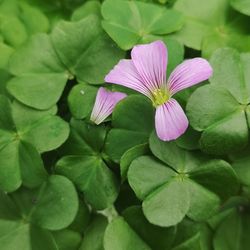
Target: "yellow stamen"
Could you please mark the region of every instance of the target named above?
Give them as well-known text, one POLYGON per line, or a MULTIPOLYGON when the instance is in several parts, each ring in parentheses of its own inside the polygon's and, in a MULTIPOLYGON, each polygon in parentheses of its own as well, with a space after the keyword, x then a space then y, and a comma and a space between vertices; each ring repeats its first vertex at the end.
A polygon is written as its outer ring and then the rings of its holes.
POLYGON ((159 106, 163 104, 170 99, 170 95, 168 91, 165 89, 157 89, 152 92, 153 100, 152 99, 153 103, 153 104, 155 107, 159 106))

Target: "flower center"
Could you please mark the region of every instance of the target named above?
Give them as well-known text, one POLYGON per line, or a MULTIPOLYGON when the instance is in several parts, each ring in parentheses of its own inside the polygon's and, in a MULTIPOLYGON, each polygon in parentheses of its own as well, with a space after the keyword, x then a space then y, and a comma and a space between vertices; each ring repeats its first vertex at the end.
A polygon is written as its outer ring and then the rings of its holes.
POLYGON ((161 105, 165 103, 165 102, 169 100, 170 96, 170 95, 166 89, 157 89, 152 92, 153 99, 152 102, 153 100, 153 105, 156 107, 161 105))

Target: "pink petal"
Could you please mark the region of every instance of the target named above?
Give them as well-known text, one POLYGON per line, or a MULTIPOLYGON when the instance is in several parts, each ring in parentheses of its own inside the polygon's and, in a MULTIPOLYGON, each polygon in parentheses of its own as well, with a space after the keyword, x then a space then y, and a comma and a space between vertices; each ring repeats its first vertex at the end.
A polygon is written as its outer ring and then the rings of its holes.
POLYGON ((157 107, 156 109, 155 120, 155 125, 157 134, 160 139, 164 141, 168 141, 176 139, 183 134, 186 130, 188 126, 188 121, 186 116, 183 110, 179 104, 175 99, 171 98, 171 99, 162 105, 157 107))
POLYGON ((113 92, 109 91, 102 87, 98 90, 95 102, 91 115, 90 120, 97 124, 97 125, 101 123, 103 121, 112 113, 114 108, 118 102, 127 96, 126 94, 119 92, 113 92))
POLYGON ((208 79, 212 74, 213 70, 208 61, 202 58, 193 58, 195 59, 190 59, 186 60, 175 68, 175 69, 171 74, 168 80, 168 88, 170 92, 172 95, 186 88, 190 87, 203 81, 208 79))
POLYGON ((148 87, 151 90, 159 89, 165 84, 166 80, 167 55, 167 49, 165 45, 162 41, 156 41, 149 44, 142 45, 138 45, 133 48, 131 53, 131 57, 134 64, 143 81, 148 87))
POLYGON ((137 71, 132 61, 133 60, 124 59, 120 60, 118 64, 106 75, 105 80, 107 82, 116 84, 124 86, 130 88, 139 92, 150 98, 151 98, 151 91, 148 87, 143 81, 141 77, 137 71))

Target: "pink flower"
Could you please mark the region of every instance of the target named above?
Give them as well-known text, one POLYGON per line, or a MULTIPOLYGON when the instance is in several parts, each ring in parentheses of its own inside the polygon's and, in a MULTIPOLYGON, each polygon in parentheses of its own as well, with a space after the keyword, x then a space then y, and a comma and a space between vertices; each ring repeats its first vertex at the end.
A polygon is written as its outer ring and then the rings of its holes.
POLYGON ((131 56, 131 60, 126 59, 120 60, 118 64, 109 73, 105 78, 106 82, 122 85, 135 90, 150 98, 154 106, 156 107, 155 122, 156 131, 159 138, 164 141, 168 141, 176 139, 184 133, 188 126, 188 120, 183 110, 177 101, 172 98, 173 95, 182 90, 208 79, 212 74, 212 69, 210 65, 205 59, 197 58, 186 60, 175 68, 167 81, 166 77, 167 57, 167 49, 165 45, 162 41, 156 41, 149 44, 136 46, 132 49, 131 56))
POLYGON ((97 124, 98 125, 103 121, 112 113, 114 108, 118 102, 127 96, 126 94, 119 92, 114 92, 104 89, 106 88, 100 87, 97 93, 96 99, 95 102, 91 115, 90 120, 97 124))

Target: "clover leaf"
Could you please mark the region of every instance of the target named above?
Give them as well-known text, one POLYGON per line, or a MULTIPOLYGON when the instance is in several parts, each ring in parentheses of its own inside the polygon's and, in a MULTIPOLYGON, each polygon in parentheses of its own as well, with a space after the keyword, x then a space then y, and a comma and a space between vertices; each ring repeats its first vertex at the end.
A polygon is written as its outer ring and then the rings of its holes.
POLYGON ((78 199, 77 194, 73 185, 67 178, 60 176, 53 175, 37 189, 29 190, 31 189, 22 188, 12 194, 8 195, 2 192, 0 194, 1 203, 0 208, 0 239, 1 247, 6 250, 27 249, 37 249, 38 245, 44 248, 54 250, 58 249, 50 230, 56 230, 65 228, 72 222, 77 212, 78 206, 78 199))
POLYGON ((213 66, 214 72, 213 76, 210 80, 210 84, 197 89, 191 96, 187 105, 187 114, 190 120, 191 126, 198 131, 202 131, 202 135, 200 139, 200 146, 205 152, 215 154, 225 154, 242 149, 248 144, 248 131, 249 109, 250 93, 249 76, 248 72, 250 67, 250 54, 246 53, 239 54, 236 50, 228 48, 216 50, 211 59, 211 65, 213 66))
POLYGON ((134 250, 150 250, 151 248, 132 230, 128 224, 122 217, 117 217, 119 218, 114 219, 108 226, 105 232, 104 239, 104 248, 107 250, 116 250, 129 249, 132 245, 134 250))
POLYGON ((207 232, 202 225, 196 224, 190 220, 185 220, 176 226, 165 228, 154 225, 149 223, 143 214, 141 207, 137 206, 133 206, 127 208, 122 214, 122 216, 114 218, 107 227, 104 236, 104 246, 105 250, 122 249, 128 249, 131 244, 134 250, 149 249, 169 249, 173 250, 182 249, 207 249, 203 245, 207 243, 203 240, 206 236, 207 232), (197 248, 198 245, 201 248, 197 248))
POLYGON ((232 209, 231 211, 225 219, 221 222, 216 230, 213 242, 213 245, 215 250, 226 249, 236 249, 243 250, 247 249, 250 243, 250 240, 248 236, 250 232, 249 226, 250 220, 249 214, 248 213, 244 213, 244 208, 238 212, 237 209, 232 209), (234 235, 234 237, 230 236, 234 235))
POLYGON ((11 0, 3 0, 0 4, 0 12, 1 24, 0 33, 3 41, 1 41, 0 45, 2 54, 0 64, 1 68, 8 68, 8 64, 10 57, 15 50, 27 40, 29 35, 41 32, 47 32, 49 29, 49 23, 47 17, 38 9, 28 4, 23 1, 11 0))
POLYGON ((232 11, 228 0, 212 0, 208 1, 204 0, 177 0, 174 6, 174 9, 181 12, 185 17, 185 25, 175 36, 187 46, 193 49, 202 50, 202 55, 209 58, 215 49, 228 46, 233 47, 243 52, 250 50, 250 37, 248 33, 247 17, 232 11))
POLYGON ((77 78, 77 80, 93 84, 98 84, 102 83, 105 75, 119 59, 123 57, 123 52, 117 48, 103 32, 99 20, 96 16, 89 16, 77 22, 70 22, 62 21, 57 24, 50 35, 40 34, 34 36, 13 55, 10 64, 10 72, 16 76, 10 80, 7 87, 9 92, 19 101, 29 106, 39 109, 47 109, 56 104, 62 94, 64 88, 68 79, 77 78))
POLYGON ((182 28, 183 22, 183 18, 181 14, 177 11, 164 8, 148 3, 144 3, 137 1, 106 0, 102 5, 102 9, 101 9, 104 20, 102 23, 103 28, 118 45, 121 48, 125 50, 131 49, 132 47, 138 43, 143 43, 144 39, 147 39, 147 36, 154 35, 160 36, 168 34, 174 32, 182 28))
POLYGON ((83 240, 81 246, 79 250, 103 250, 103 241, 104 233, 108 224, 108 223, 107 219, 104 216, 98 215, 96 216, 95 216, 89 226, 85 232, 83 240))
POLYGON ((1 164, 0 169, 0 188, 8 192, 16 190, 22 183, 28 187, 35 187, 39 185, 47 178, 47 174, 44 168, 40 153, 52 150, 61 145, 66 140, 69 131, 67 123, 55 115, 55 109, 53 108, 47 111, 39 111, 31 109, 16 102, 11 103, 6 97, 0 95, 0 105, 1 109, 0 116, 0 132, 1 136, 0 145, 0 160, 1 164))
POLYGON ((222 160, 210 160, 206 157, 180 148, 173 142, 164 142, 159 140, 154 133, 150 138, 150 147, 152 152, 161 162, 150 156, 143 156, 138 158, 133 161, 129 169, 128 176, 128 180, 137 197, 143 200, 142 206, 145 217, 152 223, 161 226, 170 226, 179 223, 186 215, 196 221, 202 221, 207 219, 217 211, 220 205, 220 201, 237 192, 238 188, 238 184, 236 176, 230 164, 222 160), (228 186, 227 190, 222 188, 228 186))
POLYGON ((250 14, 250 2, 246 0, 230 0, 231 6, 236 10, 244 14, 249 16, 250 14))
POLYGON ((114 128, 108 133, 105 148, 106 152, 114 162, 119 162, 121 157, 128 149, 140 144, 147 143, 149 135, 153 129, 153 119, 154 111, 153 107, 149 101, 145 98, 141 96, 137 95, 132 95, 119 102, 116 106, 113 112, 112 119, 112 124, 114 128))
POLYGON ((65 156, 58 161, 56 165, 56 172, 69 178, 76 185, 79 190, 83 192, 87 201, 96 209, 100 210, 112 205, 118 194, 118 182, 114 174, 108 167, 104 161, 105 157, 102 153, 103 146, 106 133, 106 129, 100 126, 90 125, 83 121, 71 120, 71 132, 68 140, 64 146, 63 149, 68 156, 65 156))

